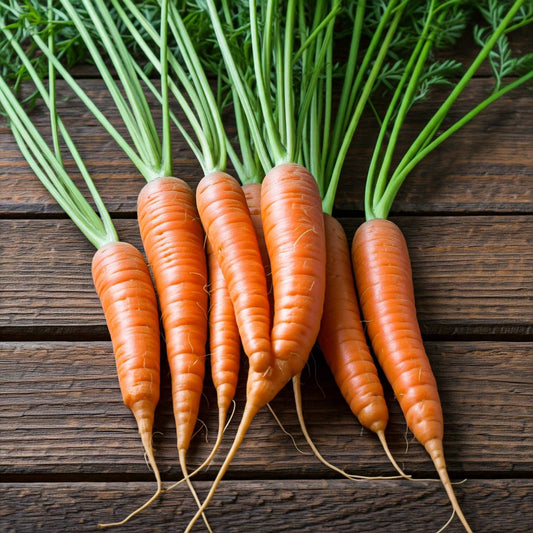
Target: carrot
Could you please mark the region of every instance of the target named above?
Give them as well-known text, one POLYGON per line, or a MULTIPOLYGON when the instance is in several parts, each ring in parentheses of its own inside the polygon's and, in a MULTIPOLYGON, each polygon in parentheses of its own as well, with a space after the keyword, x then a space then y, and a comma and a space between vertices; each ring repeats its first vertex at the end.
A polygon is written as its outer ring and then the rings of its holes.
POLYGON ((374 352, 399 402, 409 428, 417 440, 424 446, 434 463, 440 478, 456 513, 467 531, 471 531, 457 500, 447 472, 443 447, 443 415, 435 378, 425 351, 417 319, 410 261, 407 245, 402 233, 397 225, 386 219, 375 218, 365 222, 356 231, 352 245, 352 257, 358 294, 374 352))
POLYGON ((323 308, 325 285, 325 235, 320 194, 314 177, 302 166, 292 163, 276 165, 265 177, 262 186, 261 209, 265 238, 270 259, 275 306, 272 330, 272 347, 276 360, 285 360, 291 363, 293 376, 303 369, 318 335, 323 308))
POLYGON ((238 382, 241 350, 241 343, 234 311, 227 287, 226 282, 216 256, 208 240, 207 249, 210 291, 209 320, 209 351, 211 363, 211 375, 217 394, 217 402, 219 410, 219 434, 220 436, 225 425, 230 405, 234 398, 238 382))
POLYGON ((92 261, 92 273, 95 287, 103 309, 112 342, 120 387, 124 403, 134 414, 145 451, 150 465, 154 471, 158 485, 158 490, 142 508, 148 505, 159 496, 161 489, 161 480, 155 461, 152 444, 152 433, 156 406, 159 400, 160 388, 160 344, 159 317, 156 296, 148 268, 142 254, 131 244, 117 241, 108 243, 97 250, 92 261))
POLYGON ((196 424, 202 394, 205 368, 207 333, 207 268, 204 247, 204 235, 195 204, 193 192, 188 184, 179 178, 162 177, 145 184, 138 197, 138 221, 144 248, 153 273, 160 304, 166 344, 167 357, 171 374, 173 411, 176 423, 177 445, 180 466, 193 494, 197 498, 190 482, 186 464, 186 456, 196 424))
MULTIPOLYGON (((240 362, 241 341, 232 303, 225 278, 209 240, 207 240, 207 250, 210 294, 209 317, 209 348, 212 377, 217 393, 217 401, 220 412, 219 428, 223 427, 231 402, 235 395, 237 385, 240 362)), ((252 223, 256 234, 262 260, 266 272, 269 261, 262 225, 260 209, 261 183, 249 183, 242 186, 252 223)))
POLYGON ((270 338, 270 314, 265 274, 255 231, 251 220, 244 193, 236 179, 223 172, 214 172, 204 176, 198 185, 196 192, 197 205, 202 223, 227 283, 229 293, 233 306, 244 350, 250 361, 250 365, 264 372, 272 361, 270 338))
POLYGON ((259 247, 262 260, 267 278, 267 286, 270 294, 271 289, 269 283, 271 279, 270 264, 270 259, 266 245, 261 214, 261 197, 262 183, 247 183, 242 185, 253 226, 255 230, 259 247))
MULTIPOLYGON (((210 294, 209 317, 209 348, 212 378, 217 394, 217 402, 219 410, 219 425, 218 434, 221 439, 230 405, 235 396, 237 386, 240 363, 241 341, 232 302, 224 276, 209 240, 207 240, 207 250, 210 294)), ((250 183, 242 186, 254 229, 256 233, 263 264, 265 268, 269 261, 262 226, 260 208, 261 185, 257 183, 250 183)))
POLYGON ((291 379, 302 371, 318 334, 324 299, 325 283, 325 237, 320 195, 316 181, 306 169, 296 164, 282 164, 276 166, 265 176, 261 191, 261 212, 265 238, 272 269, 272 281, 275 305, 272 332, 272 348, 274 360, 266 370, 255 364, 257 359, 250 359, 247 387, 246 405, 233 443, 202 506, 190 522, 186 531, 190 531, 196 521, 212 499, 220 482, 239 448, 257 412, 274 398, 291 379))
POLYGON ((389 459, 400 475, 407 478, 390 453, 385 437, 385 431, 388 421, 388 412, 383 390, 374 361, 369 349, 361 319, 353 277, 349 246, 345 231, 337 219, 324 213, 324 222, 326 238, 326 285, 324 309, 318 339, 318 343, 327 363, 342 394, 354 414, 362 425, 376 433, 389 459))

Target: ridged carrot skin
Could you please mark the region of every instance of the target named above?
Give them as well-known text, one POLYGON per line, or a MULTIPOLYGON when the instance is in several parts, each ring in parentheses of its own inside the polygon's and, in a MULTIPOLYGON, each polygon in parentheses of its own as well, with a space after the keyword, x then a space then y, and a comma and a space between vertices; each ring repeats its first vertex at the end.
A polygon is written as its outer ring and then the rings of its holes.
MULTIPOLYGON (((234 311, 225 278, 209 241, 207 241, 210 304, 209 305, 209 349, 212 377, 217 393, 217 401, 219 408, 227 412, 234 397, 237 385, 240 362, 241 343, 234 311)), ((251 183, 242 186, 248 208, 257 239, 265 271, 269 271, 269 262, 262 225, 260 208, 261 184, 251 183)))
POLYGON ((338 386, 351 409, 362 425, 376 433, 384 432, 387 425, 389 416, 383 390, 374 361, 369 349, 361 319, 353 275, 349 243, 345 232, 338 220, 328 214, 324 214, 326 237, 326 286, 324 308, 318 339, 318 343, 338 386))
POLYGON ((402 233, 393 222, 383 219, 371 219, 358 228, 353 241, 353 261, 356 283, 362 311, 375 354, 391 385, 405 415, 408 426, 419 441, 424 445, 431 440, 443 438, 443 416, 435 378, 423 345, 416 313, 410 261, 406 243, 402 233))
POLYGON ((172 177, 161 177, 145 185, 138 197, 138 221, 144 248, 153 273, 160 304, 163 327, 165 335, 167 356, 171 373, 173 406, 179 451, 187 450, 195 428, 202 394, 205 371, 207 332, 207 264, 204 246, 204 234, 195 204, 194 193, 185 181, 172 177))
POLYGON ((316 181, 307 169, 296 163, 279 164, 268 172, 262 183, 261 210, 264 233, 271 267, 275 307, 271 337, 273 353, 277 364, 281 361, 289 361, 291 369, 289 379, 303 370, 318 335, 323 308, 326 279, 326 245, 321 200, 316 181))
POLYGON ((262 185, 259 183, 250 183, 248 184, 244 184, 242 187, 249 210, 253 226, 255 230, 260 251, 267 278, 267 286, 270 278, 270 261, 267 250, 261 214, 261 195, 262 185))
POLYGON ((123 242, 111 242, 100 248, 93 257, 92 264, 93 281, 103 309, 112 341, 121 393, 125 404, 134 414, 146 452, 153 459, 151 442, 155 410, 160 396, 160 340, 159 317, 156 297, 148 267, 140 251, 130 244, 123 242))
POLYGON ((234 398, 238 382, 241 352, 241 342, 232 302, 227 288, 227 284, 211 246, 208 240, 207 249, 209 280, 209 352, 211 364, 211 375, 217 394, 217 402, 219 409, 223 411, 225 417, 234 398))
POLYGON ((352 245, 352 262, 362 312, 375 355, 393 389, 410 429, 415 437, 426 449, 433 461, 453 507, 467 531, 471 531, 457 501, 447 472, 442 441, 444 432, 443 415, 435 378, 425 351, 416 313, 410 258, 405 238, 397 225, 387 219, 371 219, 362 224, 356 231, 352 245))
POLYGON ((243 190, 236 179, 223 172, 214 172, 202 178, 197 188, 196 197, 199 214, 209 240, 225 278, 235 314, 244 351, 255 368, 266 370, 272 362, 272 354, 270 338, 270 313, 267 290, 266 278, 257 239, 243 190))

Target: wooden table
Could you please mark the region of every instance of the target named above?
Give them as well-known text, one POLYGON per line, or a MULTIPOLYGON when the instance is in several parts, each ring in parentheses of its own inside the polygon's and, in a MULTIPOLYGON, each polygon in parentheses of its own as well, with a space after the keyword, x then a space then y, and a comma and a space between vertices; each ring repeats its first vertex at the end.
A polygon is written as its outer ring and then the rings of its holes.
MULTIPOLYGON (((406 182, 391 215, 405 233, 411 253, 421 329, 441 392, 445 421, 445 449, 450 474, 455 481, 467 480, 454 488, 475 532, 528 531, 533 523, 533 207, 533 94, 522 88, 492 106, 422 163, 406 182)), ((106 324, 91 281, 90 265, 93 249, 52 201, 25 164, 7 127, 0 128, 0 532, 95 532, 99 521, 119 520, 147 499, 156 486, 146 465, 132 416, 121 401, 106 324)), ((308 450, 297 422, 290 387, 271 403, 285 433, 267 409, 261 411, 209 509, 208 519, 217 532, 435 532, 450 518, 451 508, 425 451, 412 438, 390 390, 386 387, 391 416, 386 436, 395 459, 417 480, 346 480, 320 464, 308 450)), ((373 476, 394 474, 375 436, 360 428, 337 389, 319 351, 315 350, 303 375, 304 410, 309 430, 319 449, 330 461, 352 473, 373 476)), ((65 120, 79 140, 82 153, 112 213, 122 238, 140 246, 134 204, 143 180, 76 100, 62 103, 65 120)), ((356 137, 339 190, 336 212, 350 237, 362 219, 363 178, 372 134, 369 121, 356 137)), ((196 508, 187 489, 180 487, 166 495, 120 530, 131 532, 182 531, 196 508)), ((155 435, 156 457, 166 485, 180 478, 171 408, 168 369, 164 365, 162 397, 157 412, 155 435)), ((198 431, 189 454, 190 467, 200 464, 214 442, 216 419, 213 385, 207 375, 198 431)), ((243 385, 238 391, 235 415, 214 464, 195 480, 200 495, 205 495, 234 434, 244 401, 243 385)), ((195 186, 201 174, 185 144, 175 136, 175 172, 195 186)), ((87 75, 82 82, 104 108, 111 109, 99 81, 87 75)), ((487 89, 490 80, 480 75, 458 109, 466 110, 474 97, 487 89)), ((409 122, 408 133, 427 114, 436 96, 409 122)), ((463 531, 456 519, 446 531, 463 531)), ((205 530, 199 522, 194 531, 205 530)))

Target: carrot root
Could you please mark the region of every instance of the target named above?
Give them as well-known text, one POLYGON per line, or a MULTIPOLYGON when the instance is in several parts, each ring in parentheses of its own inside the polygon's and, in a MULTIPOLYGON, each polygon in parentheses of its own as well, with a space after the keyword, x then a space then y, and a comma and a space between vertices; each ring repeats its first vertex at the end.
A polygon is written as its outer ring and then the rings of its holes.
POLYGON ((160 365, 160 335, 158 310, 155 292, 147 265, 140 251, 130 244, 121 242, 112 242, 99 249, 93 257, 92 268, 94 283, 103 308, 112 341, 120 387, 125 405, 131 410, 135 417, 143 446, 150 465, 156 478, 157 488, 153 496, 144 504, 119 523, 98 524, 102 528, 123 524, 151 504, 161 493, 161 477, 153 454, 152 437, 155 409, 159 399, 160 365))
POLYGON ((152 440, 152 436, 151 432, 145 429, 139 430, 144 449, 145 449, 148 461, 155 474, 157 484, 157 488, 154 494, 143 504, 127 516, 122 520, 114 523, 99 523, 98 527, 102 529, 124 525, 131 519, 148 507, 155 501, 156 501, 163 492, 160 474, 156 464, 153 452, 152 440))
POLYGON ((442 441, 438 439, 432 439, 425 444, 425 448, 432 460, 450 501, 452 505, 453 510, 461 522, 468 533, 473 533, 463 513, 453 488, 446 466, 442 441))
MULTIPOLYGON (((191 477, 188 473, 186 462, 186 449, 179 449, 178 452, 180 465, 184 479, 199 509, 202 508, 202 504, 192 483, 191 477)), ((212 533, 212 530, 206 516, 202 510, 201 515, 207 528, 210 533, 212 533)))
MULTIPOLYGON (((219 409, 219 428, 216 440, 209 454, 203 462, 192 472, 187 477, 192 478, 210 464, 215 456, 219 448, 222 441, 226 425, 227 411, 226 409, 219 409)), ((182 479, 176 482, 170 486, 164 489, 163 492, 167 492, 172 490, 187 480, 184 476, 182 479)))
POLYGON ((416 314, 413 282, 408 247, 400 228, 390 220, 377 218, 366 221, 356 231, 352 245, 352 260, 363 317, 366 321, 368 334, 378 361, 391 385, 406 419, 407 425, 415 437, 427 450, 436 468, 453 508, 467 531, 472 531, 461 510, 448 475, 444 458, 443 443, 444 422, 437 384, 425 350, 416 314))
POLYGON ((296 411, 301 430, 307 442, 317 459, 330 469, 349 479, 354 480, 396 479, 399 477, 409 477, 400 470, 400 476, 366 476, 348 473, 344 470, 327 461, 320 452, 308 432, 303 414, 301 388, 301 375, 298 375, 293 378, 293 389, 295 400, 296 411))
POLYGON ((232 461, 241 445, 248 430, 259 409, 255 404, 247 402, 245 407, 244 412, 235 437, 231 447, 212 485, 208 494, 196 513, 187 526, 185 533, 190 533, 195 523, 205 511, 212 499, 221 481, 228 469, 232 461))

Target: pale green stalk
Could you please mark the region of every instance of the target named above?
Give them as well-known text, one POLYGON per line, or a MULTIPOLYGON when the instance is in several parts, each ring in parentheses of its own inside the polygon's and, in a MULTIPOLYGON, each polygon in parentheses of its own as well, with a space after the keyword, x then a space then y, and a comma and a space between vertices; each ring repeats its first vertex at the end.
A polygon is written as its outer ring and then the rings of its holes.
POLYGON ((53 54, 38 34, 33 34, 32 38, 41 50, 53 64, 55 68, 73 91, 106 130, 113 138, 143 175, 148 178, 152 173, 151 170, 131 147, 106 116, 95 104, 69 72, 53 54))
POLYGON ((248 122, 255 148, 263 168, 270 168, 271 165, 269 153, 267 149, 252 105, 239 68, 233 58, 215 5, 213 0, 206 0, 206 2, 214 31, 229 75, 239 99, 243 108, 243 112, 248 122))
MULTIPOLYGON (((50 109, 56 109, 56 72, 53 66, 53 64, 49 63, 48 73, 49 85, 50 109)), ((61 161, 61 154, 56 118, 57 117, 56 113, 50 113, 51 121, 51 127, 54 150, 57 158, 61 161)), ((52 51, 54 48, 54 38, 52 30, 53 22, 53 10, 52 8, 53 0, 48 0, 47 4, 49 20, 47 29, 49 33, 48 38, 48 46, 52 51)))
POLYGON ((168 84, 169 86, 168 71, 168 47, 165 43, 168 43, 168 18, 169 4, 168 0, 162 0, 161 15, 161 35, 160 40, 164 45, 160 47, 161 83, 162 107, 162 137, 161 141, 162 147, 162 159, 161 164, 163 176, 173 176, 172 152, 171 133, 170 122, 169 95, 168 84))
POLYGON ((286 156, 280 158, 275 162, 278 164, 284 162, 296 160, 296 144, 294 108, 293 75, 293 37, 295 29, 296 0, 288 0, 285 22, 285 33, 283 55, 283 84, 284 90, 285 124, 285 144, 286 156))
MULTIPOLYGON (((110 218, 78 153, 60 119, 56 118, 53 122, 62 132, 63 137, 90 190, 92 196, 100 212, 99 218, 67 173, 62 163, 46 143, 2 77, 0 77, 0 94, 2 98, 2 105, 9 118, 14 136, 24 157, 36 175, 60 206, 92 244, 98 249, 108 242, 119 240, 110 218)), ((49 106, 50 102, 44 85, 40 83, 39 90, 49 106)), ((51 109, 51 113, 56 113, 51 109)))
POLYGON ((469 122, 488 106, 499 98, 518 87, 533 79, 533 70, 513 81, 509 83, 498 91, 493 93, 443 132, 415 154, 402 168, 400 171, 396 170, 391 178, 389 185, 385 193, 381 198, 375 209, 375 216, 386 219, 396 195, 399 189, 409 174, 420 161, 462 127, 469 122))
MULTIPOLYGON (((392 203, 405 179, 414 166, 413 161, 419 162, 422 158, 421 154, 426 155, 448 137, 461 126, 470 120, 489 104, 496 99, 495 94, 500 96, 509 91, 502 92, 504 88, 494 93, 478 105, 469 113, 440 135, 436 144, 431 143, 431 139, 455 102, 480 66, 485 60, 494 46, 524 2, 524 0, 517 0, 509 10, 499 25, 485 44, 463 76, 456 84, 451 92, 413 142, 395 169, 383 194, 377 203, 373 201, 372 212, 366 216, 387 218, 392 203)), ((513 88, 531 79, 531 72, 519 79, 517 83, 512 84, 513 88)))
MULTIPOLYGON (((199 121, 195 114, 195 110, 202 108, 201 104, 193 87, 184 70, 172 54, 167 57, 169 63, 191 101, 191 105, 173 80, 167 77, 169 89, 179 104, 193 130, 198 141, 199 146, 194 142, 173 113, 169 114, 191 148, 204 170, 212 167, 211 149, 207 138, 204 133, 207 129, 207 124, 199 121)), ((115 0, 111 0, 122 21, 145 55, 150 64, 161 74, 161 62, 132 22, 127 16, 120 3, 115 0)), ((160 36, 136 6, 128 1, 124 3, 135 18, 142 26, 157 46, 161 49, 161 43, 160 36)), ((142 70, 141 66, 135 62, 134 66, 139 77, 160 102, 163 102, 161 94, 142 70)))
MULTIPOLYGON (((383 163, 378 174, 373 195, 373 204, 377 202, 385 190, 389 170, 392 163, 392 158, 400 135, 401 127, 410 108, 421 75, 429 54, 433 46, 434 35, 429 35, 433 19, 434 0, 432 0, 423 30, 403 74, 397 90, 395 96, 402 90, 404 85, 408 82, 406 90, 403 96, 398 110, 396 116, 383 159, 383 163)), ((381 144, 376 142, 375 153, 379 153, 381 149, 381 144)), ((397 99, 393 98, 389 107, 395 108, 397 99)), ((387 119, 383 124, 381 129, 389 125, 387 119)), ((431 33, 435 33, 436 29, 431 33)))
POLYGON ((342 142, 336 153, 335 164, 331 172, 328 172, 329 180, 326 194, 323 199, 322 203, 324 212, 331 214, 332 212, 337 188, 343 164, 351 144, 352 140, 377 78, 381 69, 389 48, 390 43, 395 33, 401 17, 402 9, 398 9, 394 15, 393 19, 384 38, 371 70, 363 87, 347 128, 342 142))
MULTIPOLYGON (((250 16, 250 30, 251 36, 254 71, 258 96, 258 102, 260 106, 271 154, 275 162, 280 161, 284 158, 286 151, 281 141, 279 133, 275 124, 274 117, 270 100, 270 71, 263 71, 262 66, 271 64, 266 59, 262 60, 261 48, 257 15, 258 8, 255 0, 250 0, 249 4, 250 16)), ((273 12, 272 2, 269 0, 267 6, 267 12, 273 12)), ((270 33, 269 27, 265 33, 270 33)))

